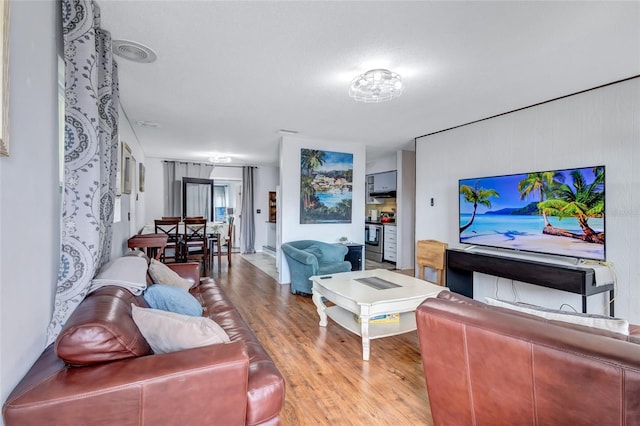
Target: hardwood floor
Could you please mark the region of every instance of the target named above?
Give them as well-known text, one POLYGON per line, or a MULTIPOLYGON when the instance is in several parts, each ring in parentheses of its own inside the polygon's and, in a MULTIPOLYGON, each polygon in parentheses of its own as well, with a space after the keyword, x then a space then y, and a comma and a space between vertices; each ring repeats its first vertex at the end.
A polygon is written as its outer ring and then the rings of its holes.
POLYGON ((286 384, 286 401, 281 416, 283 425, 433 425, 426 389, 416 332, 371 341, 371 361, 362 361, 361 339, 330 320, 326 328, 318 326, 319 318, 311 298, 291 294, 288 285, 280 285, 267 274, 239 256, 235 256, 231 268, 224 265, 220 271, 216 267, 210 274, 221 286, 253 330, 284 376, 286 384))

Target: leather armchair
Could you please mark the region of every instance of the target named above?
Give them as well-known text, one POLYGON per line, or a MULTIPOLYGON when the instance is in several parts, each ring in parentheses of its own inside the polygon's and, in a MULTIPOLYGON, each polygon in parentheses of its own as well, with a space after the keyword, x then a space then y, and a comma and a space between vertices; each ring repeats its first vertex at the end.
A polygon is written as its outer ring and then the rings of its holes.
POLYGON ((323 275, 327 274, 351 271, 352 264, 344 259, 349 249, 345 245, 327 243, 313 240, 300 240, 298 241, 292 241, 282 244, 282 250, 289 266, 291 281, 291 292, 294 294, 311 294, 312 290, 312 284, 308 277, 315 275, 323 275))
POLYGON ((435 298, 426 299, 416 310, 418 334, 431 411, 435 425, 543 425, 640 425, 640 350, 637 326, 629 326, 629 335, 551 320, 482 303, 444 290, 435 298))

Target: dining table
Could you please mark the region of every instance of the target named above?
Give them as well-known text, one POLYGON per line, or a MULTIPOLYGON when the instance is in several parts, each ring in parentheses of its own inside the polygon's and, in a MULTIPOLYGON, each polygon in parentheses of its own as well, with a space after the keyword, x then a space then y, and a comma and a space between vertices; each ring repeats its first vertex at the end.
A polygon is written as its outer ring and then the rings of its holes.
POLYGON ((159 234, 155 233, 139 234, 135 235, 127 240, 127 244, 128 248, 133 250, 138 249, 144 251, 149 258, 153 258, 157 260, 161 258, 168 241, 168 236, 165 234, 159 234))
MULTIPOLYGON (((211 256, 214 252, 211 251, 212 245, 216 246, 215 254, 218 254, 218 271, 221 267, 221 248, 225 238, 228 234, 229 228, 229 224, 226 222, 218 222, 208 221, 206 225, 206 232, 208 240, 207 246, 211 256)), ((138 236, 155 235, 155 224, 148 224, 143 227, 138 236)), ((184 235, 185 231, 185 226, 184 222, 179 222, 178 227, 178 235, 184 235)), ((163 234, 166 238, 166 234, 163 234)))

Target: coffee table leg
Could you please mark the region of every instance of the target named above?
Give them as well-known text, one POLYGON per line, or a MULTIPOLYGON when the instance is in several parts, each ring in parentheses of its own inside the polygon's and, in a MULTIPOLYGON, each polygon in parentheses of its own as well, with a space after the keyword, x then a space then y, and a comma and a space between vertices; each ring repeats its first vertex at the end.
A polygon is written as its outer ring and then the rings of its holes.
POLYGON ((319 314, 320 320, 319 325, 325 327, 327 326, 327 316, 325 312, 326 306, 322 300, 322 295, 318 292, 314 290, 313 292, 312 299, 317 308, 318 316, 319 314))
POLYGON ((368 361, 370 356, 370 347, 369 324, 369 317, 360 317, 361 330, 362 346, 363 356, 363 360, 368 361))

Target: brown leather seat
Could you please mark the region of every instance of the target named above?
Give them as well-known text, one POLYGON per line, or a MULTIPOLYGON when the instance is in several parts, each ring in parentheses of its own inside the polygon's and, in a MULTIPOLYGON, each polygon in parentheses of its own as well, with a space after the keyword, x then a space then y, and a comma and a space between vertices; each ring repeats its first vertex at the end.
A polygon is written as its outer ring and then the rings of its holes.
POLYGON ((431 411, 435 425, 633 425, 640 425, 640 345, 633 343, 637 337, 571 324, 562 323, 485 304, 444 290, 438 297, 425 300, 416 311, 418 334, 431 411))

